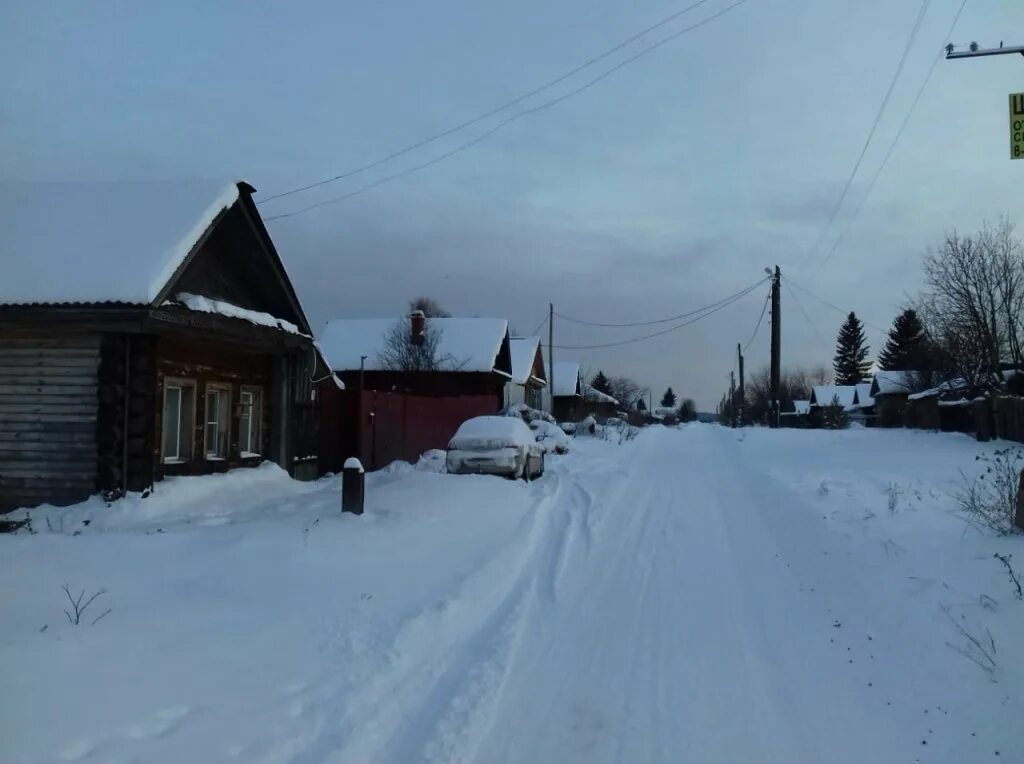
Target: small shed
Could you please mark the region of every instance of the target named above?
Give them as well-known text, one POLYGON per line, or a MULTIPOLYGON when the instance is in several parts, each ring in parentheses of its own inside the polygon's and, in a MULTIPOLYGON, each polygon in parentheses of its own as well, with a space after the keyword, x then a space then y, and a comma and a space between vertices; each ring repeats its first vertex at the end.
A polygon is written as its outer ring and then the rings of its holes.
POLYGON ((921 381, 926 377, 921 372, 910 370, 878 370, 873 377, 869 392, 874 401, 877 427, 897 427, 903 424, 903 412, 907 404, 908 396, 922 389, 921 381))

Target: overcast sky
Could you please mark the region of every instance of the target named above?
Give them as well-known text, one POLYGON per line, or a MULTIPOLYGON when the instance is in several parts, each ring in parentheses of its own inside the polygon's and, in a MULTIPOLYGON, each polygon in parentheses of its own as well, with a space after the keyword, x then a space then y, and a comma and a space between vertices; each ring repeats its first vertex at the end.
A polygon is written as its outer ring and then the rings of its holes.
MULTIPOLYGON (((940 63, 885 171, 831 260, 815 269, 850 220, 942 42, 961 0, 932 0, 915 45, 840 215, 819 252, 812 251, 865 140, 921 3, 916 0, 750 0, 727 14, 630 64, 574 98, 514 122, 487 140, 443 162, 340 203, 268 224, 315 328, 331 317, 396 316, 420 292, 439 299, 454 315, 506 316, 521 333, 534 331, 552 301, 563 314, 607 323, 652 320, 698 308, 753 284, 771 264, 822 298, 886 328, 906 296, 918 290, 921 251, 952 225, 967 231, 1007 213, 1024 229, 1024 161, 1009 160, 1007 93, 1024 89, 1024 57, 1006 56, 940 63)), ((17 181, 242 177, 265 196, 357 167, 501 104, 561 74, 693 0, 527 0, 498 4, 472 0, 309 2, 42 3, 1 1, 0 10, 0 178, 17 181)), ((733 367, 736 344, 750 339, 767 287, 703 321, 650 341, 604 350, 556 350, 556 357, 579 359, 586 370, 629 375, 660 393, 667 385, 713 409, 733 367)), ((815 330, 783 291, 783 365, 830 363, 841 314, 807 297, 800 298, 815 330)), ((497 124, 493 119, 359 176, 260 206, 268 217, 341 194, 444 153, 497 124)), ((1024 45, 1024 4, 1019 0, 969 0, 952 41, 1024 45)), ((724 8, 731 0, 712 0, 545 95, 557 96, 648 44, 724 8)), ((584 345, 634 338, 650 329, 599 329, 555 320, 556 345, 584 345)), ((748 370, 768 360, 767 322, 748 352, 748 370)), ((873 356, 882 334, 869 329, 873 356)))

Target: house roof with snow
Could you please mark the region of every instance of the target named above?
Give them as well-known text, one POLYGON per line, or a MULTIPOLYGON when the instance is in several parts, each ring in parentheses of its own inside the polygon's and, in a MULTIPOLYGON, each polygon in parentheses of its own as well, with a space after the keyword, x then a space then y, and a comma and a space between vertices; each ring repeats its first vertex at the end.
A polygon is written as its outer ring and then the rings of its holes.
POLYGON ((51 304, 149 304, 154 303, 220 214, 240 199, 240 190, 250 194, 253 189, 243 182, 115 182, 107 183, 0 183, 0 245, 6 265, 0 284, 0 304, 14 305, 51 304))
POLYGON ((619 404, 618 400, 612 396, 604 393, 596 389, 589 385, 583 385, 582 390, 584 399, 590 402, 617 405, 619 404))
MULTIPOLYGON (((425 332, 439 332, 437 351, 440 361, 440 371, 498 373, 510 376, 506 363, 499 365, 499 357, 508 340, 508 323, 506 319, 484 318, 438 318, 427 318, 425 332)), ((409 318, 400 318, 381 318, 337 319, 329 320, 319 338, 319 342, 333 369, 339 372, 360 370, 360 356, 365 356, 365 371, 391 371, 381 358, 389 334, 398 323, 404 331, 410 331, 409 318)))
POLYGON ((537 359, 541 341, 539 337, 533 337, 525 338, 515 337, 509 339, 509 346, 511 357, 512 380, 515 384, 524 385, 531 379, 540 384, 546 385, 543 367, 543 358, 541 357, 540 369, 542 376, 539 377, 533 374, 535 363, 537 359))
POLYGON ((919 372, 907 370, 878 370, 875 374, 869 391, 872 397, 891 395, 906 395, 915 391, 918 385, 919 372))
POLYGON ((861 408, 865 408, 873 406, 875 402, 871 394, 872 387, 872 383, 862 383, 855 386, 856 390, 856 396, 855 405, 861 408))
POLYGON ((845 408, 852 406, 855 402, 857 389, 856 386, 818 385, 813 388, 809 403, 811 407, 818 406, 827 406, 832 404, 834 400, 838 399, 838 404, 845 408))
POLYGON ((811 404, 809 400, 793 400, 794 409, 794 413, 800 415, 805 415, 809 413, 811 404))
POLYGON ((580 377, 580 363, 573 361, 556 361, 553 366, 552 380, 552 396, 560 397, 578 396, 582 394, 582 385, 580 377))

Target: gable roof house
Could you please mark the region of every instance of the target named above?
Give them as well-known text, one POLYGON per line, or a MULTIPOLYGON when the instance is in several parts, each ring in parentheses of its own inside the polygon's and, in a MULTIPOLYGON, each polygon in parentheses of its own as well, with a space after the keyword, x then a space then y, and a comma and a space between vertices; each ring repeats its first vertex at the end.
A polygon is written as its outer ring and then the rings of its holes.
POLYGON ((506 384, 505 405, 524 404, 535 409, 541 409, 543 405, 543 393, 547 385, 547 380, 540 337, 522 338, 516 337, 509 340, 511 360, 511 377, 506 384))
POLYGON ((908 396, 922 389, 922 381, 927 376, 920 372, 909 370, 877 370, 874 375, 870 389, 870 394, 875 403, 876 423, 883 427, 897 427, 903 425, 903 413, 908 403, 908 396))
POLYGON ((321 422, 321 447, 325 469, 338 470, 346 459, 355 455, 371 470, 398 459, 414 461, 427 449, 444 449, 460 424, 468 418, 497 413, 505 404, 505 385, 514 377, 507 320, 492 318, 427 318, 418 311, 404 318, 336 319, 328 321, 319 339, 332 368, 348 388, 345 392, 325 389, 321 422))
POLYGON ((582 403, 584 386, 582 382, 580 364, 574 361, 556 361, 553 365, 550 390, 551 396, 550 412, 558 422, 579 422, 584 416, 582 403))
POLYGON ((312 378, 327 372, 296 293, 251 197, 254 189, 246 183, 167 183, 39 184, 0 184, 0 255, 5 262, 0 287, 0 511, 43 503, 70 504, 98 491, 110 494, 147 489, 166 475, 211 473, 272 460, 299 477, 316 472, 312 378))

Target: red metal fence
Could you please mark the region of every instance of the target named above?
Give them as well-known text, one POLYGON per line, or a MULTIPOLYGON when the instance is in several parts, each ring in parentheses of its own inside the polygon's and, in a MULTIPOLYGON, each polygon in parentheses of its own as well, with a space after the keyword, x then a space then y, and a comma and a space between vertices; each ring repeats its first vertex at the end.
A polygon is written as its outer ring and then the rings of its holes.
POLYGON ((444 448, 462 422, 475 416, 496 414, 497 398, 492 394, 435 397, 401 393, 364 391, 360 397, 359 391, 324 388, 321 397, 321 471, 337 472, 347 457, 357 456, 367 470, 376 470, 398 459, 415 462, 424 451, 444 448))

